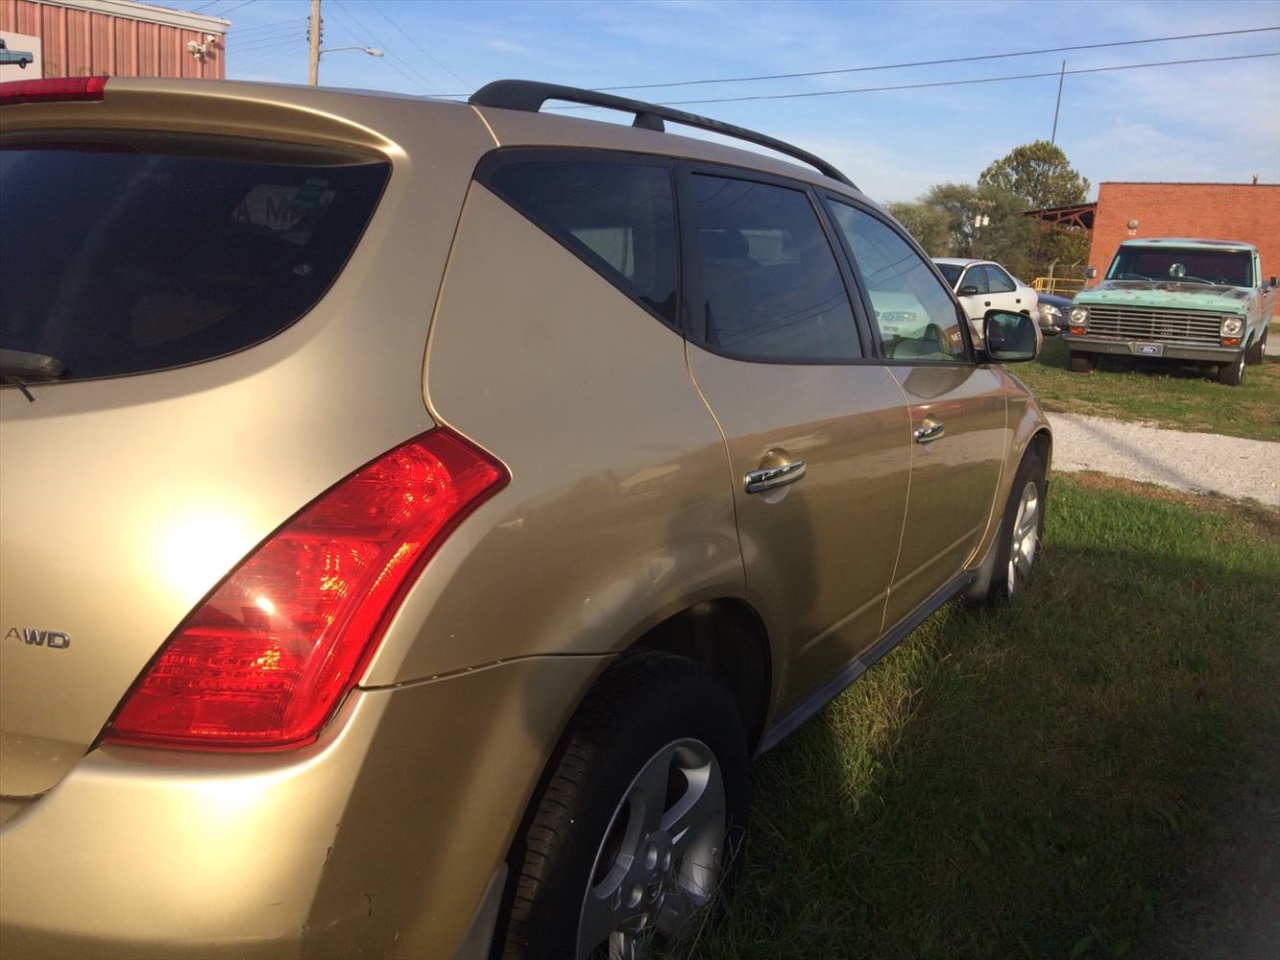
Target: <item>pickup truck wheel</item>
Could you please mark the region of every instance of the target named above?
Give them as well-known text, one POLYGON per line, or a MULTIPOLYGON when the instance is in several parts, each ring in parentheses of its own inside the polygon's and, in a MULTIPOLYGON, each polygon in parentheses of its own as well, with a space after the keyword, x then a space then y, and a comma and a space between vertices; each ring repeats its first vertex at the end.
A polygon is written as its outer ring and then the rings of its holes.
POLYGON ((648 652, 627 657, 606 673, 571 722, 511 852, 513 882, 508 892, 502 960, 642 960, 656 951, 655 941, 673 942, 694 931, 725 894, 749 807, 749 756, 736 704, 724 685, 700 664, 679 656, 648 652))
POLYGON ((1246 352, 1246 363, 1250 365, 1259 365, 1263 363, 1265 359, 1265 349, 1268 330, 1264 330, 1263 334, 1252 344, 1249 347, 1246 352))
POLYGON ((1219 365, 1217 378, 1219 383, 1230 386, 1238 386, 1242 381, 1246 359, 1246 355, 1243 350, 1236 359, 1230 362, 1219 365))
POLYGON ((1095 356, 1090 353, 1071 351, 1069 355, 1070 370, 1074 373, 1088 374, 1093 371, 1095 363, 1095 356))

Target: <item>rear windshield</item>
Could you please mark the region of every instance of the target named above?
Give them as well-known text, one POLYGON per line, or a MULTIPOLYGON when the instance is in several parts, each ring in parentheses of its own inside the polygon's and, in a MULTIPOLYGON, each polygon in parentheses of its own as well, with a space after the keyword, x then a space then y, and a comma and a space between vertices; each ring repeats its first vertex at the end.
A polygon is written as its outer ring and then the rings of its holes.
POLYGON ((64 378, 79 379, 140 373, 194 363, 237 351, 274 335, 308 311, 331 284, 352 251, 373 212, 390 170, 384 159, 212 138, 160 146, 144 138, 123 142, 8 143, 0 151, 0 349, 52 357, 62 365, 64 378))

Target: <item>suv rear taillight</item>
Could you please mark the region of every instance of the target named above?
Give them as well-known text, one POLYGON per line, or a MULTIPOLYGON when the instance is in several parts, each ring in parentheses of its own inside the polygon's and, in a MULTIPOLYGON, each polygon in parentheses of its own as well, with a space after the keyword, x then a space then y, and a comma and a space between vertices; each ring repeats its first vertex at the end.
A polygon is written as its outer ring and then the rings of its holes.
POLYGON ((207 599, 190 614, 135 683, 103 733, 104 742, 202 749, 254 750, 294 748, 313 741, 356 682, 403 597, 432 554, 464 517, 505 484, 509 476, 497 460, 452 434, 438 428, 388 452, 321 495, 252 552, 207 599))
POLYGON ((28 103, 67 101, 101 101, 104 97, 104 91, 108 76, 91 76, 89 77, 55 78, 7 82, 0 85, 0 106, 28 103))

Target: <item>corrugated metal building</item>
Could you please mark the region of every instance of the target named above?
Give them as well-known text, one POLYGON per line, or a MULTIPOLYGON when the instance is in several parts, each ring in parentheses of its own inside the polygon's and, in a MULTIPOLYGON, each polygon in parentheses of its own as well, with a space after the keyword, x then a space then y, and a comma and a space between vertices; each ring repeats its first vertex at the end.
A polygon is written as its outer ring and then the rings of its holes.
POLYGON ((21 70, 15 65, 4 65, 0 79, 7 80, 98 75, 113 76, 178 77, 220 79, 225 77, 225 38, 230 21, 123 0, 0 0, 0 34, 9 50, 31 50, 35 55, 34 63, 21 70))

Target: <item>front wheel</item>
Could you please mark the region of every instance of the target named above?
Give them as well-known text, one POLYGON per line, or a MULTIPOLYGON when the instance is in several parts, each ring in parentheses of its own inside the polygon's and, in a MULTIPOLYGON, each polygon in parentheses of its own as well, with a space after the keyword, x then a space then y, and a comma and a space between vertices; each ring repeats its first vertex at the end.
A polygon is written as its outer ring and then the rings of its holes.
POLYGON ((1070 370, 1075 373, 1087 374, 1093 371, 1095 363, 1095 358, 1093 354, 1082 352, 1072 351, 1069 355, 1070 370))
POLYGON ((1267 338, 1269 330, 1264 328, 1263 332, 1246 351, 1246 362, 1250 365, 1259 365, 1264 363, 1267 338))
POLYGON ((1047 485, 1045 464, 1038 453, 1029 450, 1019 466, 998 534, 994 569, 986 599, 991 604, 1006 602, 1026 584, 1030 577, 1039 553, 1044 524, 1047 485))
POLYGON ((1243 350, 1237 358, 1230 362, 1219 365, 1217 377, 1219 383, 1230 386, 1238 386, 1242 381, 1246 359, 1246 354, 1243 350))
POLYGON ((503 960, 643 960, 655 939, 676 939, 723 895, 748 813, 749 791, 748 753, 735 703, 723 685, 696 661, 661 653, 643 653, 626 658, 605 675, 574 718, 511 854, 515 883, 509 891, 503 960))

